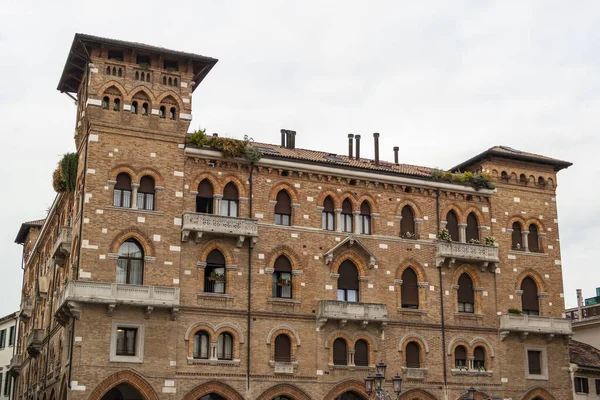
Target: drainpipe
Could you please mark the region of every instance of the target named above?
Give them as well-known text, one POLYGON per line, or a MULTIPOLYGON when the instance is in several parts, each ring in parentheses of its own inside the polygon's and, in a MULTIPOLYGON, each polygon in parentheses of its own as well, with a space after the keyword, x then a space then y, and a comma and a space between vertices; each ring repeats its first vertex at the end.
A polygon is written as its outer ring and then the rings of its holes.
MULTIPOLYGON (((248 244, 248 271, 247 308, 247 390, 250 391, 251 377, 250 361, 251 359, 251 339, 250 335, 251 329, 251 299, 252 277, 252 237, 248 244)), ((249 185, 249 218, 252 218, 253 208, 253 176, 254 164, 250 162, 249 185)))
MULTIPOLYGON (((447 400, 448 398, 447 374, 446 355, 446 347, 445 328, 444 305, 444 295, 442 273, 442 265, 437 266, 439 275, 440 293, 441 326, 442 342, 442 352, 443 370, 444 392, 444 399, 447 400)), ((436 192, 436 205, 437 227, 439 233, 440 227, 440 203, 439 198, 440 194, 438 189, 436 192)))

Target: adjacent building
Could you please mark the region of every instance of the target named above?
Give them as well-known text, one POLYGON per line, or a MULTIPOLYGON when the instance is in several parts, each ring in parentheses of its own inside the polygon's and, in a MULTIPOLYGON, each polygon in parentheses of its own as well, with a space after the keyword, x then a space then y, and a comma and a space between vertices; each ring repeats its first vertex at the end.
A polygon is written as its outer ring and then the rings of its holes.
POLYGON ((402 164, 400 148, 394 148, 394 162, 380 160, 379 133, 374 134, 375 160, 360 157, 361 134, 341 140, 342 154, 296 148, 296 131, 277 132, 277 143, 263 143, 188 132, 192 108, 192 92, 202 97, 201 86, 217 59, 142 44, 76 34, 57 89, 76 100, 75 159, 66 157, 54 177, 58 194, 44 222, 23 224, 16 241, 23 245, 25 264, 18 347, 12 364, 18 373, 16 399, 257 399, 261 400, 366 399, 364 380, 381 361, 389 367, 385 387, 391 390, 391 375, 403 376, 402 399, 457 399, 475 386, 478 398, 565 399, 572 394, 567 343, 572 332, 570 320, 565 318, 556 196, 557 173, 571 163, 497 145, 447 171, 402 164))
POLYGON ((13 380, 11 376, 10 362, 13 357, 14 353, 15 344, 17 336, 17 316, 15 312, 1 318, 0 319, 0 399, 7 399, 11 398, 13 380))

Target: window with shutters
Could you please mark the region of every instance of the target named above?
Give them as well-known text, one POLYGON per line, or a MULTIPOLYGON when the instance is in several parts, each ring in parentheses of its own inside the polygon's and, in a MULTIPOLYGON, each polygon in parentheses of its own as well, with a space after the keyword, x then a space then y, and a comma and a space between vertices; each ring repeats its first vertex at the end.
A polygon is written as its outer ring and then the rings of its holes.
POLYGON ((341 338, 339 338, 334 341, 333 346, 333 361, 334 365, 347 365, 347 354, 348 356, 347 348, 347 344, 345 340, 341 338))
POLYGON ((457 242, 459 241, 459 237, 458 220, 456 213, 452 210, 447 213, 446 218, 446 229, 447 229, 452 241, 457 242))
POLYGON ((530 224, 529 228, 528 241, 528 248, 530 252, 540 252, 539 238, 537 225, 533 224, 530 224))
POLYGON ((356 341, 355 346, 354 362, 356 366, 369 366, 369 348, 368 344, 365 340, 359 339, 361 340, 356 341))
POLYGON ((401 308, 418 309, 419 307, 419 298, 417 276, 414 270, 410 268, 406 268, 402 274, 401 297, 401 308))
POLYGON ((217 359, 222 360, 233 360, 233 340, 231 334, 227 333, 223 333, 218 337, 217 350, 217 359))
POLYGON ((130 176, 126 173, 121 173, 117 175, 116 182, 114 189, 113 200, 113 206, 118 207, 131 208, 131 197, 132 191, 131 180, 130 176))
POLYGON ((359 302, 359 276, 357 268, 351 260, 347 260, 342 262, 338 270, 339 275, 338 280, 337 299, 340 301, 355 302, 359 302))
POLYGON ((193 359, 209 359, 209 334, 205 331, 200 331, 195 333, 194 337, 193 350, 193 359))
POLYGON ((420 345, 416 342, 412 341, 407 344, 405 349, 406 365, 407 368, 421 368, 420 351, 420 345))
POLYGON ((274 271, 272 281, 272 289, 273 297, 280 298, 292 298, 292 266, 289 260, 286 256, 282 255, 276 259, 274 266, 274 271))
POLYGON ((198 192, 196 198, 196 212, 209 214, 213 214, 213 200, 214 194, 212 185, 208 179, 203 179, 200 183, 198 187, 198 192))
POLYGON ((522 231, 521 224, 518 222, 514 222, 512 225, 512 249, 515 250, 523 250, 522 235, 522 231))
POLYGON ((413 239, 417 238, 415 232, 416 232, 415 225, 413 209, 407 205, 403 207, 401 212, 400 235, 402 238, 413 239))
POLYGON ((468 216, 467 219, 466 235, 466 239, 468 243, 479 243, 479 227, 477 218, 475 214, 471 212, 468 216))
POLYGON ((527 349, 527 367, 529 375, 543 375, 542 355, 542 351, 535 349, 527 349))
POLYGON ((458 283, 458 312, 467 313, 474 313, 474 298, 473 283, 470 277, 467 273, 463 273, 459 278, 458 283))
POLYGON ((139 285, 143 285, 144 254, 141 246, 135 239, 129 239, 122 243, 118 251, 118 255, 116 273, 116 283, 139 285))
POLYGON ((524 314, 531 315, 539 315, 539 304, 538 291, 537 286, 534 280, 530 277, 525 277, 521 283, 521 287, 522 293, 521 297, 522 299, 522 310, 524 314))
POLYGON ((226 263, 223 255, 219 250, 215 249, 209 253, 206 262, 204 284, 204 291, 208 293, 220 293, 222 294, 226 292, 226 282, 225 269, 226 263))
POLYGON ((322 229, 331 231, 335 230, 334 205, 332 198, 329 196, 327 196, 324 201, 323 205, 322 218, 322 229))
POLYGON ((225 216, 234 217, 238 217, 239 201, 239 195, 238 190, 236 186, 233 182, 229 182, 225 187, 223 193, 223 198, 221 202, 221 215, 225 216))
POLYGON ((466 369, 467 367, 467 352, 465 347, 463 346, 457 346, 455 349, 455 368, 458 369, 466 369))
POLYGON ((474 350, 474 354, 473 367, 475 370, 484 371, 486 370, 486 353, 484 348, 480 346, 477 346, 474 350))
POLYGON ((360 207, 359 222, 359 233, 364 234, 371 235, 371 207, 367 201, 363 201, 360 207))
POLYGON ((138 209, 149 210, 154 210, 155 204, 155 184, 154 179, 150 176, 146 175, 141 178, 137 196, 137 205, 138 209))
POLYGON ((290 226, 291 224, 292 207, 291 206, 291 199, 289 195, 286 190, 282 190, 278 192, 276 197, 275 212, 275 224, 278 225, 290 226))
POLYGON ((275 351, 274 360, 277 362, 287 362, 287 363, 291 362, 291 342, 289 337, 285 334, 281 334, 276 337, 275 342, 275 351))
POLYGON ((574 385, 575 391, 576 393, 580 393, 589 394, 588 378, 582 377, 575 377, 574 380, 574 385))
POLYGON ((345 199, 342 204, 341 218, 342 228, 342 232, 349 232, 349 233, 353 232, 353 220, 352 205, 349 199, 345 199))

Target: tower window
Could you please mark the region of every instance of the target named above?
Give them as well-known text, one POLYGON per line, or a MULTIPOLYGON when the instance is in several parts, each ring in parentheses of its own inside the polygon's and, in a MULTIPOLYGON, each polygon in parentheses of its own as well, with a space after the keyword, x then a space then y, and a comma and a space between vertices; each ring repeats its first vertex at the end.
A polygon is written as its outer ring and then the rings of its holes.
POLYGON ((103 99, 102 104, 102 108, 108 110, 109 108, 109 97, 107 96, 106 95, 103 99))
POLYGON ((175 120, 176 118, 176 109, 175 107, 171 107, 170 109, 169 116, 170 120, 175 120))
POLYGON ((121 51, 110 51, 109 49, 108 54, 108 59, 110 60, 119 61, 123 61, 123 52, 121 51))
POLYGON ((148 103, 143 103, 142 108, 142 114, 143 116, 147 116, 148 114, 148 103))
POLYGON ((138 105, 137 101, 133 101, 131 105, 131 113, 133 114, 137 114, 138 112, 138 105))
POLYGON ((166 115, 166 108, 165 106, 161 106, 159 110, 159 117, 164 119, 165 117, 166 119, 165 113, 166 115))
POLYGON ((113 110, 118 112, 119 110, 120 112, 120 100, 119 98, 115 98, 113 102, 113 110))

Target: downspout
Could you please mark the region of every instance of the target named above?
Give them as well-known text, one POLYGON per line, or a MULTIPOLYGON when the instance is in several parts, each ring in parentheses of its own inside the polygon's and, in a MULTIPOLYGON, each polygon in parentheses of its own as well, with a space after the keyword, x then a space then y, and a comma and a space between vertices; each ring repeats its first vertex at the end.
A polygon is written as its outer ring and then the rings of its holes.
MULTIPOLYGON (((251 237, 248 247, 248 278, 247 301, 247 361, 246 359, 247 367, 247 390, 250 391, 251 377, 250 363, 251 357, 251 339, 250 335, 251 329, 251 299, 252 277, 252 239, 251 237)), ((250 162, 249 185, 249 218, 252 218, 253 212, 253 176, 254 164, 250 162)))
MULTIPOLYGON (((439 274, 440 294, 441 325, 442 343, 442 352, 443 370, 444 392, 444 399, 448 399, 447 375, 446 354, 445 322, 444 311, 444 295, 442 273, 442 265, 437 266, 439 274)), ((440 211, 440 203, 439 199, 440 195, 439 188, 436 192, 436 207, 437 223, 437 227, 438 233, 440 230, 440 218, 441 220, 440 211)))

